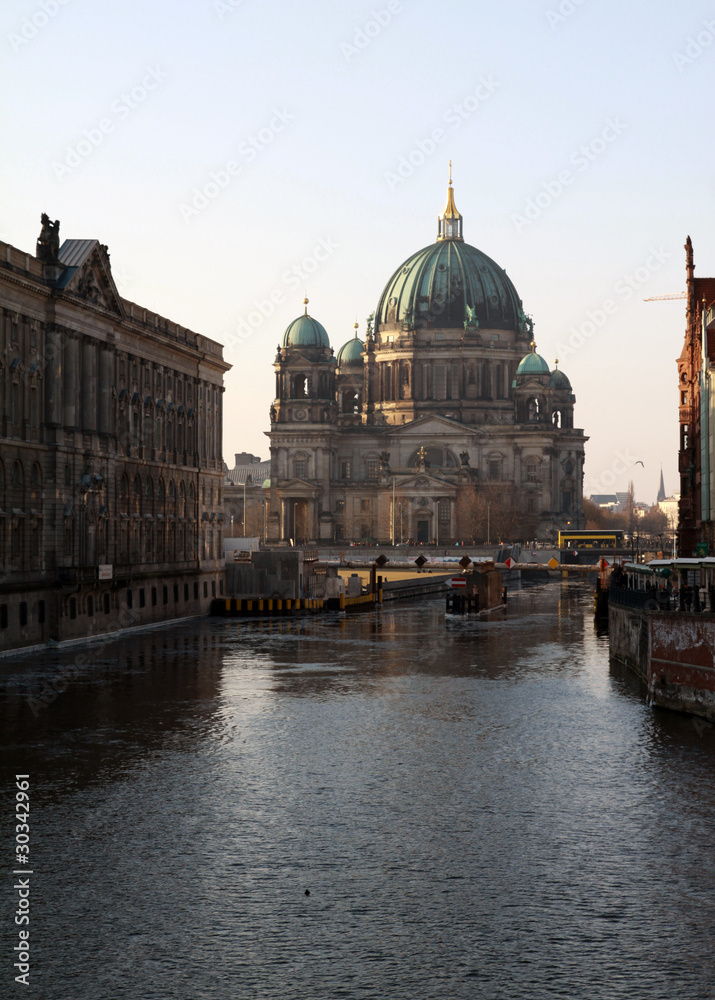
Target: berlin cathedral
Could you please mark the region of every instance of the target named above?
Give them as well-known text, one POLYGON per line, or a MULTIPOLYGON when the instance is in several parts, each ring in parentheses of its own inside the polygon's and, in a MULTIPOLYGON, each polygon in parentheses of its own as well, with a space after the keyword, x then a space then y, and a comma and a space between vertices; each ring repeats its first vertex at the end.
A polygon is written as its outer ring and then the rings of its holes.
POLYGON ((450 177, 445 208, 438 219, 437 241, 409 256, 388 279, 374 313, 368 318, 364 341, 356 334, 335 353, 324 326, 306 310, 287 327, 275 358, 276 396, 270 410, 270 513, 266 525, 268 542, 297 544, 358 542, 448 544, 457 542, 553 539, 558 528, 583 526, 582 493, 585 435, 573 425, 575 397, 568 376, 536 353, 532 319, 525 314, 521 298, 506 272, 484 252, 466 243, 450 177))

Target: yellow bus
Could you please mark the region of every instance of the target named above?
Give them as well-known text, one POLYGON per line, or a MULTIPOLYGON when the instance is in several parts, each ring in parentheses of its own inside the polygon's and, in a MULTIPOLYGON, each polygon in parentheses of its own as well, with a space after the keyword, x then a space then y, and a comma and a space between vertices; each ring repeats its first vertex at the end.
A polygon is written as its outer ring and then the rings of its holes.
POLYGON ((623 547, 623 541, 624 531, 613 529, 598 530, 586 529, 570 529, 558 532, 558 549, 574 550, 587 549, 618 549, 623 547))

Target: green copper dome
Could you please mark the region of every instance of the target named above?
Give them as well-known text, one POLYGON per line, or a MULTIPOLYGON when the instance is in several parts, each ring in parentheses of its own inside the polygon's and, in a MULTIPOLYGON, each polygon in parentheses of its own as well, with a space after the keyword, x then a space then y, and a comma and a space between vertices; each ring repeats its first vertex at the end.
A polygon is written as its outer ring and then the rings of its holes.
POLYGON ((283 348, 292 347, 314 347, 330 349, 330 342, 326 331, 322 324, 307 314, 307 306, 308 302, 307 297, 304 301, 305 307, 305 313, 290 323, 284 334, 282 344, 283 348))
POLYGON ((532 345, 532 352, 526 355, 520 362, 516 371, 516 376, 532 374, 543 374, 550 375, 550 370, 546 361, 539 355, 535 352, 535 345, 532 345))
POLYGON ((572 391, 571 384, 567 376, 562 371, 555 369, 551 374, 550 387, 555 389, 572 391))
POLYGON ((364 344, 358 338, 356 333, 355 336, 341 347, 337 353, 336 362, 338 367, 363 367, 364 344))
POLYGON ((437 242, 415 253, 396 270, 383 291, 376 313, 376 328, 399 326, 403 323, 448 328, 463 328, 466 322, 475 331, 479 326, 493 329, 520 330, 524 319, 521 300, 514 286, 504 270, 483 252, 459 239, 441 239, 437 242))

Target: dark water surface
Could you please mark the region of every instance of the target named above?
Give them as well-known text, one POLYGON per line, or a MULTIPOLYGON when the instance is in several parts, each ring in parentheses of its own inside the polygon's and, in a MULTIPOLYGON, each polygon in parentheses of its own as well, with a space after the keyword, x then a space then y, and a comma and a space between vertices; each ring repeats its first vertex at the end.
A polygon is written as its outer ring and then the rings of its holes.
POLYGON ((446 998, 715 998, 715 727, 651 710, 626 677, 609 668, 607 637, 596 633, 586 586, 553 584, 512 594, 507 621, 446 621, 442 601, 386 609, 347 619, 246 623, 209 620, 66 652, 0 661, 4 777, 1 997, 24 994, 12 980, 12 831, 9 823, 15 771, 31 774, 32 863, 31 988, 23 995, 71 1000, 285 998, 446 998), (43 682, 64 675, 67 689, 38 709, 43 682))

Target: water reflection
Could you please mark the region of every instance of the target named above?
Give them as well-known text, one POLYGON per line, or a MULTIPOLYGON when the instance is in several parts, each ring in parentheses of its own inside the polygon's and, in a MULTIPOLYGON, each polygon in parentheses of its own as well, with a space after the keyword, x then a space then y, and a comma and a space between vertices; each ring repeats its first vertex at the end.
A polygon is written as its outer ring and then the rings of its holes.
POLYGON ((27 701, 78 661, 76 652, 2 663, 2 724, 6 767, 33 774, 33 842, 38 873, 36 988, 39 996, 86 998, 245 997, 490 998, 708 996, 713 978, 715 728, 650 709, 626 676, 609 666, 607 638, 594 622, 589 587, 561 582, 511 593, 507 617, 487 622, 445 618, 443 601, 393 607, 350 618, 197 622, 95 648, 62 692, 34 715, 27 701))

